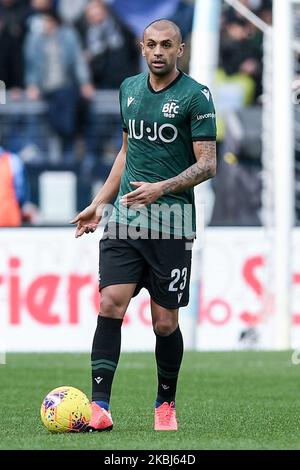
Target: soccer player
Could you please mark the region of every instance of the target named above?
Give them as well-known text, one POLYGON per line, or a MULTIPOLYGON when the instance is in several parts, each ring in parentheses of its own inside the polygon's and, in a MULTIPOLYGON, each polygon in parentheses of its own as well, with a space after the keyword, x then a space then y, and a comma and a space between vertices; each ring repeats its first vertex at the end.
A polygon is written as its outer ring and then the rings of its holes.
POLYGON ((150 71, 125 79, 120 88, 120 104, 123 127, 123 144, 107 180, 90 205, 75 217, 71 223, 77 223, 76 237, 94 231, 99 223, 106 205, 116 198, 113 213, 100 244, 100 282, 101 298, 100 311, 92 348, 92 415, 89 431, 107 431, 112 429, 113 423, 109 407, 112 384, 120 353, 122 321, 131 299, 144 285, 150 293, 152 321, 156 340, 155 354, 157 363, 158 389, 155 403, 154 430, 177 430, 175 399, 177 381, 183 354, 183 339, 178 323, 178 309, 188 304, 191 258, 190 240, 195 236, 195 215, 193 187, 215 175, 216 169, 216 136, 215 111, 210 91, 177 68, 177 59, 183 55, 184 47, 180 30, 176 24, 167 20, 156 20, 145 29, 141 49, 150 71), (170 207, 175 210, 168 223, 161 220, 170 207), (129 229, 140 227, 141 237, 130 236, 129 229), (126 237, 119 229, 128 227, 126 237), (151 208, 163 208, 161 215, 151 208), (114 226, 118 231, 110 230, 114 226))

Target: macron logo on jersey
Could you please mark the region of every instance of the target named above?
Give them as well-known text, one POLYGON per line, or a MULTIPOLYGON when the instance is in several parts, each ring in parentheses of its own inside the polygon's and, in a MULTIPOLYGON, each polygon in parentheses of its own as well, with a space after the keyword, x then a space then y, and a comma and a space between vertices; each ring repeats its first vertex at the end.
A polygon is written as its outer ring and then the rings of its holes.
POLYGON ((134 97, 130 96, 129 98, 128 96, 127 103, 127 107, 129 107, 132 103, 134 101, 134 97))
POLYGON ((208 89, 203 89, 205 90, 201 90, 202 94, 205 96, 208 101, 210 101, 210 93, 208 89))

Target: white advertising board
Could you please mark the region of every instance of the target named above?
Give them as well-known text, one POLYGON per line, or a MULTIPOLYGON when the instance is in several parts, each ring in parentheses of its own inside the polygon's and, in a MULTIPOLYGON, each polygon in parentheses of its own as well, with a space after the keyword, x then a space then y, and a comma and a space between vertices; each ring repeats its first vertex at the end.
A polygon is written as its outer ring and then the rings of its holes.
MULTIPOLYGON (((0 229, 0 349, 8 351, 89 351, 95 328, 99 304, 98 281, 98 236, 94 234, 75 240, 73 229, 0 229)), ((268 253, 268 245, 262 229, 211 229, 206 230, 205 241, 201 262, 202 280, 201 285, 192 280, 190 306, 180 311, 181 326, 187 350, 195 346, 200 350, 228 350, 247 347, 269 349, 273 347, 272 303, 266 293, 266 282, 265 258, 268 253)), ((127 351, 154 351, 154 337, 151 322, 149 295, 144 289, 130 304, 122 327, 122 350, 127 351)), ((300 256, 295 248, 294 264, 293 315, 293 347, 300 347, 300 256)), ((295 231, 295 247, 300 245, 300 231, 295 231)))

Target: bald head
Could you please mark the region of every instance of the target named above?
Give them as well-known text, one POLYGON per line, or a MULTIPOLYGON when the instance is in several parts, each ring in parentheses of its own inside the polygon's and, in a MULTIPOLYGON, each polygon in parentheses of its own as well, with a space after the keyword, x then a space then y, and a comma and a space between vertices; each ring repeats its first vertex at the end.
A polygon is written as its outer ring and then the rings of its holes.
POLYGON ((161 19, 153 22, 146 27, 144 31, 143 42, 141 42, 142 55, 145 57, 152 76, 163 77, 169 76, 174 78, 178 72, 177 69, 177 60, 183 55, 184 47, 184 43, 182 43, 182 38, 181 31, 175 23, 169 20, 161 19))
POLYGON ((168 29, 169 29, 173 30, 174 34, 174 39, 178 41, 179 44, 183 43, 182 42, 182 35, 180 29, 177 25, 177 24, 172 21, 165 19, 160 19, 154 21, 147 26, 144 31, 143 35, 143 39, 145 39, 145 35, 150 32, 152 28, 158 31, 164 31, 168 29))

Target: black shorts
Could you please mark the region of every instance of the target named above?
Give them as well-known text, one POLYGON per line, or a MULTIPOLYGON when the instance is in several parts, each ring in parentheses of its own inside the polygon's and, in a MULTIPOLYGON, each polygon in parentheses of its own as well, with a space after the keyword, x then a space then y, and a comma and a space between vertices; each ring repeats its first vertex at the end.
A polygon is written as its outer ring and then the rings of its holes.
POLYGON ((178 239, 115 239, 104 237, 100 242, 99 279, 99 289, 112 285, 137 283, 133 296, 136 296, 143 287, 147 289, 152 299, 160 306, 174 309, 188 305, 189 299, 189 291, 191 264, 192 242, 186 238, 178 239))

